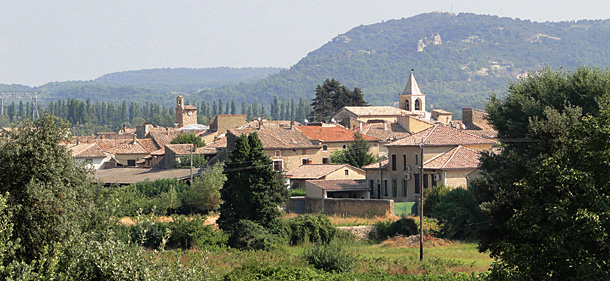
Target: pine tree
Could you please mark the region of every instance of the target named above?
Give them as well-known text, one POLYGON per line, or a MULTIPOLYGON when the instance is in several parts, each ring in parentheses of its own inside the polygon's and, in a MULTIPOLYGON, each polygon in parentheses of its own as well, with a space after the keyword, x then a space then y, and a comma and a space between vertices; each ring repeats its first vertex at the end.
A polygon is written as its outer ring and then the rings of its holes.
POLYGON ((263 145, 256 132, 249 135, 244 134, 237 138, 234 148, 231 152, 230 161, 226 166, 227 180, 221 190, 221 197, 224 202, 219 209, 220 215, 218 222, 219 227, 233 236, 239 234, 234 231, 237 224, 243 220, 248 220, 269 228, 274 220, 282 215, 277 206, 287 201, 287 190, 281 174, 273 169, 272 159, 264 155, 263 145))

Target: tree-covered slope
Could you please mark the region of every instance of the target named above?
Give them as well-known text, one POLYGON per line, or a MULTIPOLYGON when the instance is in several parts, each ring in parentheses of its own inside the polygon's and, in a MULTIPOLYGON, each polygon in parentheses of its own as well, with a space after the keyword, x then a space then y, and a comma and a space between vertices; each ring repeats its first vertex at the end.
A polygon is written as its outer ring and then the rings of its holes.
POLYGON ((239 68, 219 67, 217 68, 203 68, 199 69, 179 68, 175 69, 167 68, 117 72, 104 75, 94 80, 84 81, 51 82, 39 87, 30 87, 22 85, 14 85, 0 84, 0 90, 9 91, 23 91, 34 90, 43 91, 54 98, 59 99, 79 99, 84 100, 88 98, 92 101, 109 102, 142 102, 151 101, 171 106, 175 101, 175 92, 182 92, 188 95, 204 89, 246 82, 253 82, 279 72, 282 68, 239 68))
POLYGON ((358 87, 362 89, 366 100, 375 105, 390 105, 398 100, 397 96, 403 89, 411 68, 415 69, 416 78, 420 87, 427 95, 427 107, 441 108, 458 113, 463 106, 481 108, 491 93, 503 94, 509 81, 514 81, 531 70, 536 70, 546 66, 572 69, 580 65, 598 66, 604 68, 610 66, 610 21, 606 20, 548 23, 540 23, 523 20, 471 14, 431 13, 358 27, 336 37, 320 48, 310 53, 290 69, 253 83, 245 83, 200 91, 200 99, 224 97, 234 98, 238 101, 256 98, 263 103, 270 103, 274 96, 285 97, 313 97, 313 89, 327 78, 334 78, 348 87, 358 87))

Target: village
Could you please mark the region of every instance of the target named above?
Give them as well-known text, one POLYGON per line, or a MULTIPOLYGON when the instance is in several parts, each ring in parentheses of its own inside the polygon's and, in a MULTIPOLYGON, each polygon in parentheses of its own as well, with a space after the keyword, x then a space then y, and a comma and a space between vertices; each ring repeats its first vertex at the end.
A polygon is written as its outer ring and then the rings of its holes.
POLYGON ((305 196, 290 198, 285 211, 299 213, 315 213, 372 216, 394 213, 393 202, 416 202, 421 194, 420 185, 425 189, 439 185, 451 188, 460 187, 467 188, 469 183, 478 173, 480 152, 497 152, 495 132, 485 119, 486 112, 471 108, 462 108, 462 120, 452 120, 452 113, 439 109, 426 112, 426 94, 420 89, 411 71, 403 92, 397 95, 397 106, 346 106, 334 114, 331 123, 311 122, 302 124, 292 121, 270 120, 256 120, 248 122, 245 115, 217 115, 208 126, 197 124, 197 107, 185 105, 183 96, 176 97, 176 126, 169 128, 146 123, 132 128, 124 127, 117 132, 98 132, 95 136, 75 137, 72 143, 65 143, 75 160, 85 163, 95 170, 95 176, 106 185, 127 185, 148 180, 175 178, 188 183, 204 169, 218 162, 228 161, 236 138, 243 134, 257 133, 263 144, 265 155, 272 159, 274 170, 283 173, 288 189, 305 189, 305 196), (363 140, 370 144, 369 152, 382 161, 360 167, 331 163, 330 156, 335 151, 344 150, 353 142, 355 133, 361 134, 363 140), (189 144, 170 144, 179 134, 193 133, 206 144, 201 148, 189 144), (183 156, 202 156, 208 161, 204 167, 193 167, 184 162, 183 169, 176 168, 183 156))

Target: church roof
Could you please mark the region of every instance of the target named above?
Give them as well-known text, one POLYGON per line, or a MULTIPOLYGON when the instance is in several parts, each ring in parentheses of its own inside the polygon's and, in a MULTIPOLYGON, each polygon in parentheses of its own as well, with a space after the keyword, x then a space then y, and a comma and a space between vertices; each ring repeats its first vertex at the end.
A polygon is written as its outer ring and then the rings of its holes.
POLYGON ((406 115, 408 112, 405 110, 390 106, 345 106, 343 109, 352 113, 358 116, 399 116, 406 115))
POLYGON ((410 76, 406 84, 406 86, 403 92, 403 95, 423 95, 423 94, 420 90, 414 77, 413 70, 412 68, 410 75, 410 76))

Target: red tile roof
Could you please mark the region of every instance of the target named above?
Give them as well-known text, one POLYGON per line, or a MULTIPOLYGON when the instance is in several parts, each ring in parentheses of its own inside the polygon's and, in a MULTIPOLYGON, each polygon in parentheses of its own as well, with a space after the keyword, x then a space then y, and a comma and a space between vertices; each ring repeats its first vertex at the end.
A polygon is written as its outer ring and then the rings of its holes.
POLYGON ((348 164, 310 164, 306 165, 302 165, 286 173, 286 177, 293 179, 297 179, 301 180, 306 179, 320 179, 336 171, 347 167, 364 173, 364 171, 356 167, 352 166, 348 164))
POLYGON ((103 151, 97 144, 93 143, 89 144, 85 143, 86 144, 70 144, 65 147, 71 151, 72 156, 76 158, 103 158, 107 156, 103 151))
POLYGON ((263 129, 247 128, 229 130, 230 133, 236 136, 239 136, 243 134, 248 134, 256 132, 262 142, 264 149, 292 149, 313 148, 317 148, 320 146, 313 145, 309 139, 299 130, 276 127, 269 127, 263 126, 263 129))
POLYGON ((488 144, 492 145, 496 143, 495 141, 487 139, 464 132, 450 127, 439 124, 414 134, 413 135, 388 144, 387 146, 418 146, 418 143, 423 140, 427 146, 459 145, 472 144, 488 144))
POLYGON ((458 146, 446 152, 435 158, 430 160, 424 164, 424 169, 469 169, 478 168, 480 163, 479 159, 480 153, 462 146, 458 146))
POLYGON ((361 190, 368 190, 366 184, 366 180, 341 179, 339 180, 307 180, 306 182, 314 185, 324 190, 331 191, 338 191, 361 190))
MULTIPOLYGON (((327 127, 319 126, 299 126, 296 128, 305 134, 309 139, 314 140, 319 140, 323 142, 350 142, 354 141, 354 136, 355 132, 345 128, 338 126, 331 126, 327 127)), ((364 140, 369 141, 379 141, 379 138, 369 136, 365 134, 361 134, 364 140)))
POLYGON ((397 123, 387 123, 368 123, 363 125, 361 132, 364 134, 381 139, 383 141, 393 141, 401 139, 412 135, 405 129, 397 123))
POLYGON ((158 149, 154 144, 152 140, 148 139, 140 139, 135 142, 132 141, 112 148, 108 150, 111 153, 116 155, 135 154, 148 154, 158 149))

